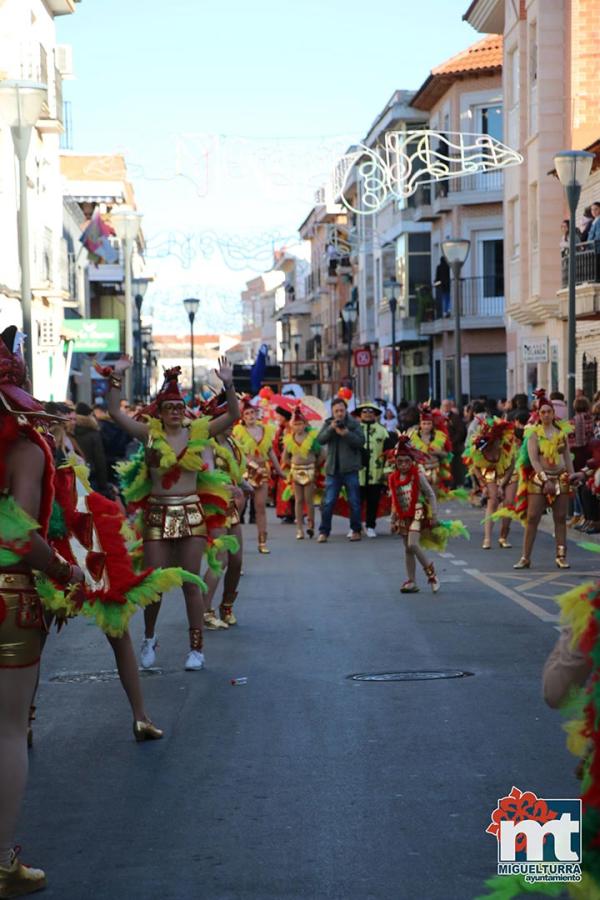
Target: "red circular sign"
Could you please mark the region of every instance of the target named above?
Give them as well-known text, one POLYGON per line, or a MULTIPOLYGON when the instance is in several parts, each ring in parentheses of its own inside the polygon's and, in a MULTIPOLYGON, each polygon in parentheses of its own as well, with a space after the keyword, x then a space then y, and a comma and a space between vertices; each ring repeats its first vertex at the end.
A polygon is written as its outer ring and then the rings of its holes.
POLYGON ((373 359, 371 351, 369 348, 359 348, 354 351, 354 362, 356 367, 369 367, 372 365, 373 359))

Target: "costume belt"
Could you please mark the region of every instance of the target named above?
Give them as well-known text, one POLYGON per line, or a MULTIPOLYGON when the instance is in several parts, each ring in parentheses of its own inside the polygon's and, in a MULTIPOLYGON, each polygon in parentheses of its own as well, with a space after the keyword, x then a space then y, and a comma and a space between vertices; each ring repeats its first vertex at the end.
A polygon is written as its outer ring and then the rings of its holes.
POLYGON ((0 572, 0 668, 20 668, 32 666, 38 663, 41 651, 41 636, 45 627, 43 617, 41 603, 34 584, 33 577, 29 574, 0 572))
POLYGON ((147 541, 154 540, 166 540, 181 539, 191 537, 205 537, 207 533, 204 511, 199 497, 196 493, 186 495, 152 495, 148 498, 146 508, 144 512, 143 539, 147 541))

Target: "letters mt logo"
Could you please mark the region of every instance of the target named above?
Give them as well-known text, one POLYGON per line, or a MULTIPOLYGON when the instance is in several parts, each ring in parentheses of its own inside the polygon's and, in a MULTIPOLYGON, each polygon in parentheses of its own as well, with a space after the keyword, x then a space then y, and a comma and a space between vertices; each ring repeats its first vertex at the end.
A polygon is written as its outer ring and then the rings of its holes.
POLYGON ((581 801, 574 799, 541 799, 534 793, 513 787, 509 795, 499 799, 486 832, 495 836, 498 842, 498 874, 525 874, 527 882, 542 881, 578 881, 581 877, 581 801))

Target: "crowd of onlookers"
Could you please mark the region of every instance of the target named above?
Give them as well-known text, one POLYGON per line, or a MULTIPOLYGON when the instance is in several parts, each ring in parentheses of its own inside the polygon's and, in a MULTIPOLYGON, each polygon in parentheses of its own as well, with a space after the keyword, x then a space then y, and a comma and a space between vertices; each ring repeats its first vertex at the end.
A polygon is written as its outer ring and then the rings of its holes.
MULTIPOLYGON (((600 201, 596 201, 584 209, 583 214, 575 231, 575 239, 577 244, 600 241, 600 201)), ((569 219, 563 219, 561 226, 561 237, 560 244, 561 252, 564 256, 568 251, 569 247, 570 225, 569 219)))

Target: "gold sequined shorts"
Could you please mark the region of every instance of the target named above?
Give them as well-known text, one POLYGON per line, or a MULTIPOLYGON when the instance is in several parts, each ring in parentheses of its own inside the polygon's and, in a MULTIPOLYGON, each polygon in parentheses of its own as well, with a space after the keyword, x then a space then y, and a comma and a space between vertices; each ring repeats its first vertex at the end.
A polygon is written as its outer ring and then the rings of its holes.
POLYGON ((227 514, 227 527, 230 528, 236 525, 240 524, 241 520, 239 510, 235 499, 231 498, 228 505, 227 514))
POLYGON ((259 487, 269 481, 269 470, 267 462, 265 461, 257 463, 253 462, 252 465, 248 465, 247 471, 244 473, 244 477, 253 488, 259 487))
POLYGON ((144 512, 143 529, 143 541, 164 540, 175 540, 193 537, 205 537, 207 533, 204 513, 198 494, 183 496, 150 496, 144 512))
POLYGON ((486 484, 491 484, 500 482, 503 478, 499 476, 497 469, 490 467, 485 468, 481 470, 482 477, 486 484))
MULTIPOLYGON (((538 495, 543 493, 544 482, 536 472, 527 482, 527 490, 528 494, 538 495)), ((568 494, 571 492, 571 487, 569 481, 569 473, 565 471, 555 476, 557 479, 557 495, 568 494)))
POLYGON ((315 483, 316 469, 315 464, 300 464, 292 463, 290 471, 292 481, 302 486, 315 483))
POLYGON ((40 599, 35 589, 32 577, 28 574, 16 573, 0 573, 0 668, 22 668, 36 665, 40 660, 44 624, 40 599))
POLYGON ((425 510, 423 504, 417 502, 415 509, 415 513, 412 520, 406 519, 397 519, 397 533, 402 536, 406 536, 411 532, 420 533, 425 515, 425 510))

